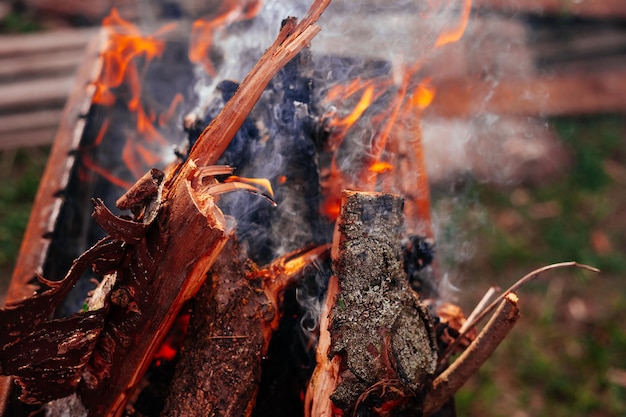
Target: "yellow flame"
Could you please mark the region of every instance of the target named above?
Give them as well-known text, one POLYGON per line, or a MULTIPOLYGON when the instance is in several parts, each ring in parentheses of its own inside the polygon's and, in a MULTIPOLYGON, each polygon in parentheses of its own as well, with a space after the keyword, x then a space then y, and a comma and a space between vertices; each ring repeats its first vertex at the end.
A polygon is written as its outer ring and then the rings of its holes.
POLYGON ((383 162, 379 161, 374 163, 369 167, 369 171, 379 174, 381 174, 389 172, 393 170, 393 165, 387 162, 383 162))
POLYGON ((363 114, 371 104, 373 100, 374 92, 374 87, 370 84, 365 90, 359 101, 352 112, 347 116, 341 120, 336 123, 339 126, 351 127, 363 114))
POLYGON ((269 180, 265 178, 251 178, 235 176, 231 176, 224 180, 225 183, 238 182, 255 185, 255 186, 259 186, 266 190, 268 194, 272 197, 274 197, 273 189, 269 180))

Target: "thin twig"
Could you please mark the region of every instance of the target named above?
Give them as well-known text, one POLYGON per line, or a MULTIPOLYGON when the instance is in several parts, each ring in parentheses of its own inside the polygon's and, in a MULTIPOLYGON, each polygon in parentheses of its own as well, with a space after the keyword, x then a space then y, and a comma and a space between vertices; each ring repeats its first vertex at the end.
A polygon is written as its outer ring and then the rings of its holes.
POLYGON ((477 316, 481 313, 487 304, 490 300, 496 293, 500 291, 500 288, 496 286, 491 286, 488 290, 483 296, 479 302, 463 324, 459 331, 460 334, 464 333, 472 324, 477 316))
POLYGON ((454 394, 458 389, 464 385, 471 376, 475 374, 480 367, 490 356, 516 323, 519 317, 519 310, 517 304, 517 295, 509 292, 498 305, 497 310, 491 319, 472 343, 459 357, 455 362, 436 378, 424 401, 423 416, 429 416, 441 408, 454 394))
POLYGON ((556 269, 571 267, 579 268, 591 271, 595 273, 600 273, 600 269, 573 261, 567 262, 557 263, 545 266, 532 271, 520 279, 498 297, 487 307, 479 314, 475 318, 471 323, 467 325, 465 331, 461 332, 454 342, 449 345, 444 353, 439 360, 439 368, 443 367, 447 362, 450 356, 454 350, 472 328, 474 327, 496 308, 499 304, 507 295, 516 291, 524 285, 535 279, 539 278, 542 273, 556 269))

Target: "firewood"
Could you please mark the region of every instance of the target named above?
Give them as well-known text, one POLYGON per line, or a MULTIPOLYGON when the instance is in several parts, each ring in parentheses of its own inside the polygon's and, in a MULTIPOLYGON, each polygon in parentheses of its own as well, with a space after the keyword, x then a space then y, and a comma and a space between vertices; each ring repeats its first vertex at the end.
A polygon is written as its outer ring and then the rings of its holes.
POLYGON ((3 336, 1 362, 6 365, 11 358, 6 353, 21 347, 28 352, 30 344, 19 345, 21 340, 37 340, 35 336, 56 323, 47 319, 80 275, 90 264, 94 264, 94 272, 100 277, 114 275, 115 283, 102 307, 70 318, 86 316, 99 319, 86 330, 80 327, 71 332, 57 333, 52 343, 67 343, 68 348, 57 351, 67 369, 58 378, 48 379, 37 365, 56 358, 52 350, 41 353, 43 357, 33 361, 23 357, 15 359, 10 366, 2 366, 2 373, 17 375, 24 384, 23 398, 35 403, 66 395, 75 387, 90 416, 119 416, 147 367, 156 349, 184 303, 196 293, 206 278, 206 273, 227 241, 223 216, 215 204, 210 188, 215 182, 210 174, 203 174, 204 167, 215 163, 273 76, 311 40, 320 29, 313 24, 328 4, 328 0, 314 2, 309 12, 299 24, 294 17, 286 21, 276 41, 268 50, 231 100, 198 140, 186 161, 170 172, 162 184, 160 175, 153 176, 159 183, 155 193, 147 198, 143 192, 128 194, 122 205, 142 214, 131 221, 114 216, 99 200, 95 201, 94 217, 109 235, 79 259, 65 279, 57 283, 40 278, 41 282, 52 287, 4 311, 1 317, 4 327, 14 329, 3 336), (28 326, 20 327, 26 316, 32 316, 28 326), (127 201, 138 196, 140 201, 127 201))
POLYGON ((233 237, 224 250, 230 256, 220 256, 211 269, 208 279, 197 296, 186 340, 172 383, 163 416, 249 416, 254 406, 261 376, 261 362, 266 353, 272 333, 278 326, 280 314, 281 294, 301 273, 310 263, 327 253, 327 248, 323 246, 304 252, 297 252, 280 258, 266 268, 260 269, 240 253, 233 237))
POLYGON ((353 415, 357 410, 408 409, 419 411, 420 406, 417 397, 430 383, 434 374, 437 360, 436 343, 431 316, 410 288, 402 266, 400 240, 403 224, 403 201, 402 197, 386 194, 345 191, 342 196, 342 210, 336 226, 332 252, 334 276, 329 284, 330 292, 325 309, 330 311, 327 326, 320 329, 320 342, 317 353, 318 363, 306 395, 305 414, 309 416, 353 415))
POLYGON ((517 306, 517 296, 513 293, 509 293, 499 306, 493 317, 467 349, 461 355, 456 361, 434 380, 431 390, 427 392, 424 402, 423 415, 428 417, 438 410, 453 397, 454 393, 465 384, 470 377, 476 373, 481 366, 491 355, 519 319, 519 310, 517 306))

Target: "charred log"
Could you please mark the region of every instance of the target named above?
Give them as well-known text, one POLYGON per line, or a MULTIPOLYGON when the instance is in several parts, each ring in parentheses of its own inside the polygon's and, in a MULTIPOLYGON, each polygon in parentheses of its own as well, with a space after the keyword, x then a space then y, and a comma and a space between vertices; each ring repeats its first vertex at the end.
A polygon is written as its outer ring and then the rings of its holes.
POLYGON ((236 240, 232 239, 224 249, 231 256, 221 256, 209 272, 209 278, 196 298, 196 303, 189 330, 164 411, 163 416, 250 416, 254 406, 261 376, 262 358, 266 355, 273 332, 277 329, 281 314, 282 297, 285 290, 299 278, 304 270, 326 254, 327 248, 323 246, 306 251, 299 251, 279 259, 262 270, 240 253, 236 240))
POLYGON ((209 278, 197 296, 188 334, 162 416, 240 416, 249 415, 255 399, 260 377, 261 354, 264 343, 264 329, 273 319, 276 311, 262 291, 260 279, 249 280, 247 276, 253 271, 254 265, 239 255, 235 241, 231 240, 225 249, 228 256, 219 257, 209 273, 209 278))

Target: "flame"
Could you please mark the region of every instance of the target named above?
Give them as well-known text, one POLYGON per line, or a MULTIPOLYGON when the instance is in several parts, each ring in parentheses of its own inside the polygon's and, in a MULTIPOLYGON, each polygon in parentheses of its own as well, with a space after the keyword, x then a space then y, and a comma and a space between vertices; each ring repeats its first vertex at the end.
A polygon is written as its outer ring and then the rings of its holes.
POLYGON ((271 184, 269 180, 264 178, 249 178, 237 176, 233 175, 225 179, 224 182, 227 183, 241 182, 241 183, 254 185, 262 188, 266 190, 269 196, 273 198, 274 196, 274 192, 271 184))
POLYGON ((162 56, 166 46, 165 42, 161 37, 173 29, 175 24, 167 24, 150 36, 143 35, 139 29, 121 17, 116 9, 112 9, 111 13, 102 21, 108 36, 101 56, 102 66, 100 75, 95 83, 95 92, 91 102, 106 107, 122 104, 128 109, 130 123, 136 123, 136 130, 128 133, 121 152, 121 158, 130 174, 130 181, 121 178, 96 162, 96 158, 89 156, 104 142, 111 120, 106 118, 93 143, 82 147, 81 152, 85 168, 99 175, 115 185, 126 188, 128 184, 142 176, 146 170, 159 164, 161 160, 161 150, 168 146, 168 141, 161 135, 156 126, 163 126, 173 119, 176 110, 184 100, 180 93, 175 96, 165 112, 158 117, 153 111, 147 112, 142 101, 142 87, 144 75, 151 61, 162 56))
POLYGON ((424 110, 431 104, 435 97, 436 92, 434 88, 430 86, 430 78, 427 78, 420 83, 416 88, 411 99, 411 104, 420 110, 424 110))
POLYGON ((154 355, 153 359, 159 367, 162 361, 171 361, 175 358, 183 343, 188 330, 191 314, 189 311, 184 311, 178 316, 158 349, 154 355))
POLYGON ((466 29, 469 22, 469 18, 471 13, 472 4, 472 0, 461 0, 463 4, 462 3, 461 17, 459 22, 457 26, 451 30, 442 32, 438 37, 435 43, 435 47, 440 47, 447 44, 454 43, 461 39, 466 29))
POLYGON ((414 228, 429 236, 433 235, 430 225, 430 201, 428 179, 425 168, 419 121, 422 111, 432 103, 436 93, 429 78, 421 78, 417 75, 421 66, 417 64, 399 69, 400 76, 396 76, 397 84, 387 78, 367 80, 358 79, 329 89, 324 102, 330 106, 336 103, 355 103, 348 111, 343 110, 347 115, 342 117, 342 110, 336 110, 328 114, 327 126, 331 129, 328 150, 334 154, 329 167, 322 172, 324 200, 320 211, 331 220, 335 220, 340 212, 341 190, 347 188, 369 191, 400 192, 406 197, 407 210, 425 225, 414 228), (340 148, 351 129, 357 129, 364 125, 375 132, 361 151, 362 168, 356 172, 343 172, 337 159, 340 148), (404 159, 411 161, 403 164, 395 160, 389 160, 392 156, 397 159, 400 153, 404 153, 404 159), (410 173, 415 182, 407 183, 406 176, 410 173), (383 98, 387 104, 382 108, 379 99, 383 98))
POLYGON ((354 109, 348 116, 343 119, 335 121, 332 125, 336 126, 351 127, 363 114, 371 104, 373 100, 374 91, 374 87, 370 85, 366 87, 366 88, 357 104, 354 109))
POLYGON ((213 44, 214 36, 217 30, 225 27, 237 21, 250 19, 257 15, 263 5, 263 0, 224 0, 212 14, 206 17, 194 21, 192 27, 189 56, 191 62, 203 65, 207 73, 212 76, 216 75, 215 69, 210 56, 210 52, 213 44))
POLYGON ((370 171, 379 174, 383 174, 392 171, 394 167, 393 165, 387 162, 377 161, 372 164, 369 168, 370 171))
POLYGON ((164 41, 148 36, 143 36, 139 30, 131 23, 122 19, 117 10, 113 8, 110 15, 104 18, 103 26, 109 30, 109 36, 102 57, 102 72, 96 84, 96 92, 92 101, 97 104, 110 105, 114 104, 115 96, 110 90, 121 85, 126 80, 133 80, 130 84, 133 92, 129 107, 138 105, 139 95, 141 86, 138 78, 137 69, 133 62, 136 57, 144 57, 147 62, 162 55, 165 45, 164 41))

